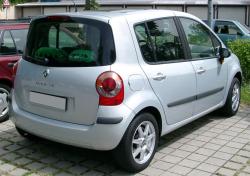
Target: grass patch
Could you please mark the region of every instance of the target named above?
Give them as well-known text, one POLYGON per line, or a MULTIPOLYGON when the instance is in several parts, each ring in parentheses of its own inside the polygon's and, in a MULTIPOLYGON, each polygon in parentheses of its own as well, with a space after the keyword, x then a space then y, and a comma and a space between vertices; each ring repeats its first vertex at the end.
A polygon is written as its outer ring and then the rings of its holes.
POLYGON ((246 105, 250 105, 250 83, 246 84, 243 84, 241 90, 241 103, 245 104, 246 105))

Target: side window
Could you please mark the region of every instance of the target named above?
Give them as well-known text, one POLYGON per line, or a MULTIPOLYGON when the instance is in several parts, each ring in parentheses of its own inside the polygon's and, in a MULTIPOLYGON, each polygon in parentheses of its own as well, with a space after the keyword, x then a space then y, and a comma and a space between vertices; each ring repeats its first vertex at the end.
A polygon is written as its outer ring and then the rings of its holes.
POLYGON ((26 41, 27 37, 28 29, 22 29, 18 30, 11 30, 11 32, 13 36, 18 52, 18 53, 22 54, 25 46, 26 45, 26 41))
POLYGON ((154 61, 158 62, 171 61, 177 60, 184 59, 184 54, 183 49, 178 32, 175 25, 174 20, 171 18, 165 18, 167 19, 163 19, 152 21, 147 22, 146 24, 148 28, 148 32, 147 32, 144 24, 138 25, 135 28, 136 33, 138 41, 145 59, 149 61, 147 58, 156 58, 150 60, 151 62, 154 61))
POLYGON ((216 56, 216 50, 213 44, 213 42, 209 31, 205 26, 198 22, 193 20, 184 18, 180 18, 180 20, 184 29, 185 34, 188 42, 191 53, 192 59, 207 58, 216 56))
POLYGON ((225 21, 219 21, 215 23, 215 32, 218 34, 236 35, 242 33, 241 31, 234 23, 225 21))
POLYGON ((3 55, 7 55, 16 54, 16 48, 12 37, 9 31, 5 31, 4 34, 2 42, 0 48, 0 54, 3 55))

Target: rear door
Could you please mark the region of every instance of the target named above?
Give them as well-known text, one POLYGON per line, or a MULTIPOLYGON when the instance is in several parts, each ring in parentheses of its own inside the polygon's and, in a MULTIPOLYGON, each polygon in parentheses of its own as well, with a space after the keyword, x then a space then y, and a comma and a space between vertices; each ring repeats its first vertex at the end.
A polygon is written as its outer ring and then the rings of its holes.
POLYGON ((175 124, 188 118, 192 117, 194 108, 196 88, 196 79, 194 70, 192 64, 185 59, 185 56, 183 42, 179 37, 179 33, 176 27, 174 18, 164 18, 162 19, 154 20, 139 24, 135 26, 135 31, 143 59, 141 59, 141 65, 148 78, 153 90, 159 99, 165 111, 168 124, 175 124))
POLYGON ((197 81, 197 99, 195 107, 195 114, 201 113, 221 103, 224 97, 225 93, 225 86, 227 82, 228 62, 220 63, 217 54, 219 49, 221 45, 217 38, 208 30, 209 29, 199 22, 191 19, 185 18, 180 18, 189 47, 191 55, 190 55, 192 62, 191 62, 194 67, 196 73, 197 81))
POLYGON ((92 125, 96 120, 96 116, 99 102, 99 98, 95 86, 96 79, 102 73, 110 70, 110 65, 114 62, 115 52, 111 28, 107 23, 93 20, 84 20, 80 18, 76 18, 65 16, 48 16, 50 17, 41 18, 35 21, 31 24, 30 33, 28 37, 27 48, 23 59, 20 63, 15 82, 15 95, 16 101, 19 107, 24 110, 41 116, 41 117, 79 124, 92 125))
POLYGON ((16 62, 20 57, 20 56, 17 51, 16 46, 11 33, 9 30, 4 30, 2 33, 1 37, 0 54, 0 74, 3 79, 3 77, 6 79, 12 79, 12 67, 9 65, 16 62))

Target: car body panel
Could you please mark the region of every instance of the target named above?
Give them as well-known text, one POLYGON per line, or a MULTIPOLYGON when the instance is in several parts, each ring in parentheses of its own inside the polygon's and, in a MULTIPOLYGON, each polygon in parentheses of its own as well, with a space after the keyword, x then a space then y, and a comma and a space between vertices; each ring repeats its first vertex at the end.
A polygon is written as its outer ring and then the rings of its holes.
MULTIPOLYGON (((12 120, 16 125, 22 129, 39 136, 67 144, 96 149, 101 150, 112 150, 118 145, 132 120, 140 113, 148 107, 154 108, 159 112, 161 120, 161 135, 168 133, 206 114, 223 106, 225 102, 231 82, 236 73, 241 73, 239 62, 236 56, 232 54, 229 58, 225 58, 225 62, 220 66, 217 59, 204 63, 204 65, 211 64, 207 69, 209 70, 208 81, 204 80, 205 76, 200 78, 202 81, 200 90, 196 88, 196 82, 198 79, 195 74, 195 67, 204 66, 202 61, 192 64, 190 60, 178 63, 168 63, 159 65, 155 68, 144 61, 134 31, 134 25, 140 22, 164 17, 183 16, 194 19, 203 24, 199 19, 189 14, 178 12, 159 10, 142 11, 91 12, 72 14, 63 14, 102 21, 110 24, 113 33, 116 52, 116 59, 114 63, 109 66, 99 67, 91 70, 87 68, 78 68, 74 74, 79 76, 69 76, 69 70, 62 68, 49 68, 57 78, 60 78, 56 84, 56 88, 43 88, 37 85, 42 92, 44 89, 51 94, 61 96, 69 92, 75 92, 75 95, 87 99, 84 103, 82 111, 75 112, 70 114, 65 113, 63 114, 44 108, 43 113, 36 114, 35 108, 25 104, 20 98, 20 94, 24 94, 24 90, 19 87, 13 90, 12 99, 12 120), (124 99, 121 105, 114 106, 98 106, 98 95, 95 89, 95 81, 99 74, 105 71, 112 71, 118 73, 121 77, 124 84, 124 99), (171 110, 166 107, 163 98, 172 101, 183 98, 188 95, 192 96, 200 91, 202 93, 206 88, 215 89, 222 86, 224 84, 224 91, 217 97, 215 96, 203 103, 208 103, 207 108, 194 108, 199 104, 196 100, 188 106, 178 107, 171 110), (152 78, 158 71, 165 72, 167 81, 162 84, 154 85, 152 78), (101 117, 112 119, 123 119, 117 124, 98 124, 97 119, 101 117), (225 77, 219 77, 214 81, 211 79, 215 78, 219 67, 228 67, 222 75, 225 77), (174 72, 181 67, 180 63, 186 67, 180 72, 174 72), (87 114, 90 109, 89 115, 85 119, 81 119, 81 114, 87 114), (48 118, 48 110, 53 114, 52 118, 48 118), (65 120, 73 116, 77 116, 75 120, 65 120), (86 84, 79 81, 84 79, 89 80, 86 84), (184 92, 187 87, 189 88, 189 92, 184 92), (183 77, 178 81, 178 75, 183 77), (185 77, 181 74, 190 74, 185 77), (87 106, 89 100, 91 107, 87 106), (84 76, 79 74, 84 72, 84 76)), ((44 82, 42 72, 48 68, 36 65, 22 60, 18 69, 16 81, 17 85, 27 86, 33 81, 44 82), (40 71, 31 76, 27 75, 35 68, 40 71)), ((222 47, 226 47, 222 43, 222 47)))

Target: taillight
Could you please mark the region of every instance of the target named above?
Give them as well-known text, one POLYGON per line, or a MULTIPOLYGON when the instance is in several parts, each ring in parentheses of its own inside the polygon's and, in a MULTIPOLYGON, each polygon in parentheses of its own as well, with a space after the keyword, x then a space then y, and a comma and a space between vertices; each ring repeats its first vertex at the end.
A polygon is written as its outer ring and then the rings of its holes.
POLYGON ((96 81, 96 88, 99 95, 99 105, 107 106, 111 106, 118 105, 122 103, 124 98, 124 86, 123 82, 121 78, 117 73, 110 71, 106 72, 105 72, 100 75, 99 76, 96 81))

